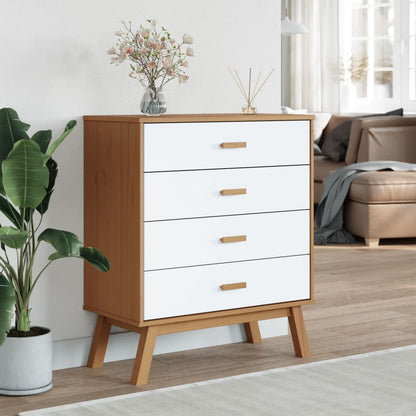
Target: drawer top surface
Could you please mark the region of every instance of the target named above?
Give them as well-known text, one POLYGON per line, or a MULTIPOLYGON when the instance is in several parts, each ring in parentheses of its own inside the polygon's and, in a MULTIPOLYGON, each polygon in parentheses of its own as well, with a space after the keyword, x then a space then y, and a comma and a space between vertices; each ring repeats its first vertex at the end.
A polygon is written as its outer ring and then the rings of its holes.
POLYGON ((228 121, 272 121, 309 120, 315 119, 315 116, 311 114, 261 114, 249 115, 234 113, 236 114, 175 114, 163 115, 156 117, 151 117, 143 115, 84 115, 84 121, 104 121, 126 123, 134 122, 139 123, 193 122, 228 121))

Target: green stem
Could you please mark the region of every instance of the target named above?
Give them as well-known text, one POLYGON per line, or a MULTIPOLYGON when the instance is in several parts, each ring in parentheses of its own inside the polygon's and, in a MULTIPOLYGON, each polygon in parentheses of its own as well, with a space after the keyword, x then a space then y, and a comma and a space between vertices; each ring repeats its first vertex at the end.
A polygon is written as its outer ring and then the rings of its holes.
POLYGON ((35 279, 31 287, 29 292, 28 297, 29 298, 33 290, 39 279, 42 274, 53 261, 54 260, 50 260, 39 273, 35 279))

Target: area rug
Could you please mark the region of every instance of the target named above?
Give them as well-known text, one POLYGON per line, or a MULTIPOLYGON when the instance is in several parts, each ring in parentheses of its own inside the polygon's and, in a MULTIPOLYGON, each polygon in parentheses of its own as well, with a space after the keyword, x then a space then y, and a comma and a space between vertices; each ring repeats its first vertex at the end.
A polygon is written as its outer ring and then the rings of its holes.
POLYGON ((273 415, 296 416, 368 416, 393 416, 416 415, 416 345, 288 367, 275 369, 215 380, 143 392, 45 409, 20 413, 21 416, 134 416, 138 415, 149 416, 228 416, 241 415, 269 416, 273 415))

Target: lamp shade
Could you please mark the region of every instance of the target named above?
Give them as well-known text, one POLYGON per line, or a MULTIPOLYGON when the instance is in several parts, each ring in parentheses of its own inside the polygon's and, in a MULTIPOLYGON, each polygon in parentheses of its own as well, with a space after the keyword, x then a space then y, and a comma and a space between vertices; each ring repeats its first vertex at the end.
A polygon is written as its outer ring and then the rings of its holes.
POLYGON ((294 34, 305 33, 308 31, 306 27, 303 24, 290 20, 287 15, 281 22, 281 33, 284 35, 289 35, 294 34))

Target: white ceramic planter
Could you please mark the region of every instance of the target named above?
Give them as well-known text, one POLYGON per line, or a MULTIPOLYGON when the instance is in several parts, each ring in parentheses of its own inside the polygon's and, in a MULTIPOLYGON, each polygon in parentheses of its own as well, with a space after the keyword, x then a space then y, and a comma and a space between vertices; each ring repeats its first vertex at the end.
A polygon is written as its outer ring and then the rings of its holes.
POLYGON ((5 342, 0 348, 0 394, 7 395, 30 395, 44 392, 52 388, 52 338, 50 330, 46 334, 37 336, 20 338, 18 337, 8 337, 5 342))

